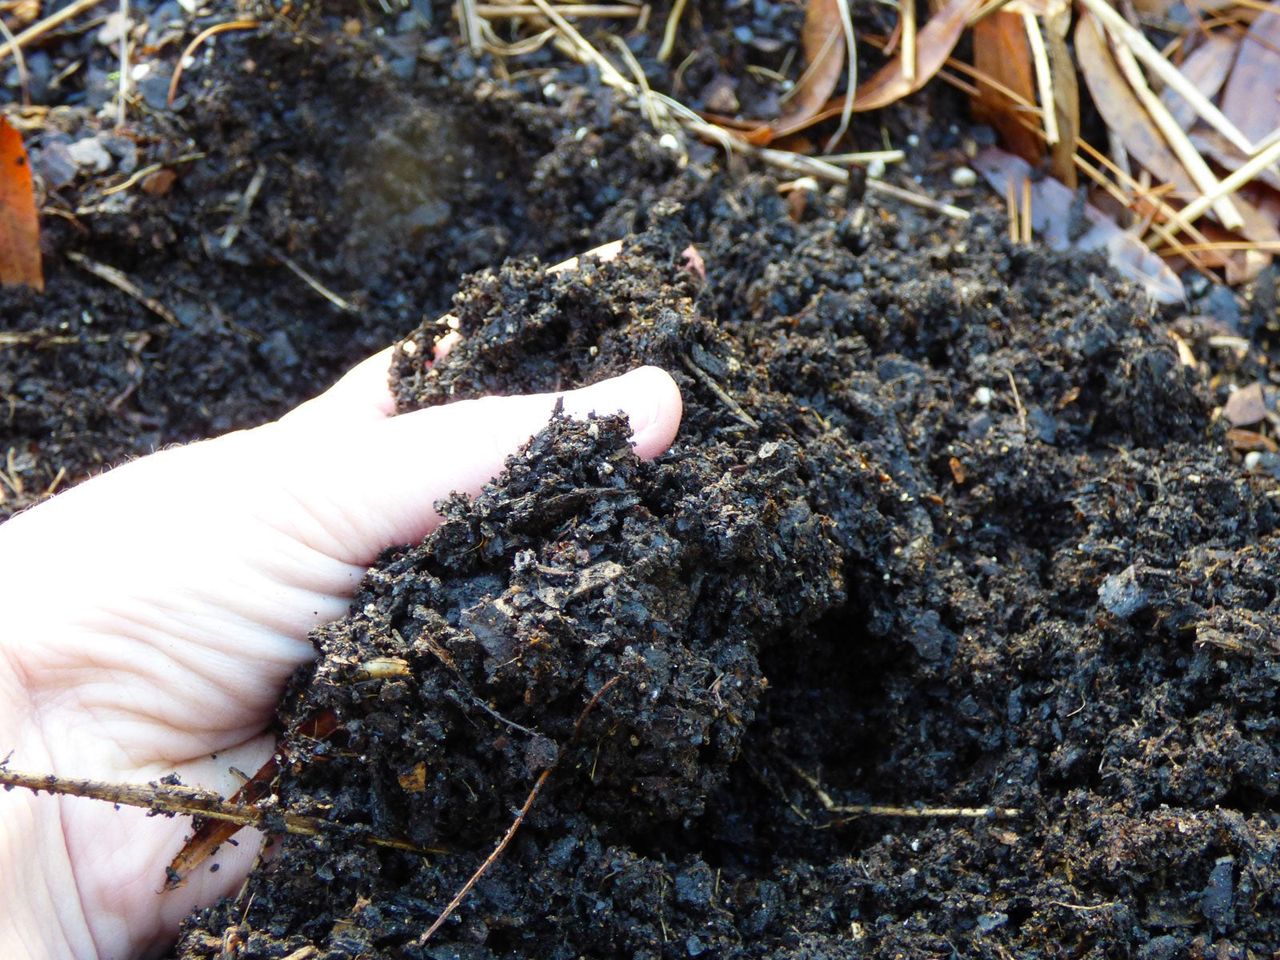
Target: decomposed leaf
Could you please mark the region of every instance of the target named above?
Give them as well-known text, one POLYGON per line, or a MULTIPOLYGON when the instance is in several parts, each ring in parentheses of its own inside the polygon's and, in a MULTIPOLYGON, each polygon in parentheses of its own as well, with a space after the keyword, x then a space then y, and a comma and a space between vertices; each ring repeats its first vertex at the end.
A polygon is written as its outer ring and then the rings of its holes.
POLYGON ((1108 128, 1130 154, 1160 181, 1171 183, 1185 196, 1195 196, 1197 190, 1117 65, 1100 26, 1092 15, 1086 11, 1081 13, 1075 32, 1075 47, 1078 64, 1094 101, 1108 128))
POLYGON ((30 165, 21 135, 0 115, 0 286, 26 285, 42 291, 44 287, 39 237, 39 224, 30 165))
POLYGON ((1259 144, 1280 126, 1280 17, 1280 13, 1266 12, 1259 15, 1240 43, 1239 51, 1223 92, 1221 105, 1223 113, 1238 126, 1245 136, 1259 144))
POLYGON ((844 70, 846 44, 837 0, 808 0, 802 35, 802 41, 807 67, 791 94, 786 111, 779 122, 784 125, 792 125, 808 119, 821 110, 834 91, 844 70))
POLYGON ((1039 162, 1044 153, 1043 141, 1023 123, 1030 107, 1034 107, 1036 100, 1031 53, 1022 16, 1006 11, 999 11, 975 23, 972 38, 978 95, 972 99, 973 117, 996 128, 1009 151, 1034 164, 1039 162), (1019 97, 1015 100, 1002 87, 1019 97), (1001 87, 994 86, 989 80, 995 80, 1001 87))

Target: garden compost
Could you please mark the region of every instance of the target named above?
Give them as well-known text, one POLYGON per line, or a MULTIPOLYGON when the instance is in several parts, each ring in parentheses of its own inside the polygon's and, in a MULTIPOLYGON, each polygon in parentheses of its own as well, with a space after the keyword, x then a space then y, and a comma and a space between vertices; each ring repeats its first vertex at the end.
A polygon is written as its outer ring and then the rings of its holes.
MULTIPOLYGON (((347 618, 316 631, 317 663, 294 678, 279 708, 284 763, 272 790, 279 806, 434 851, 424 856, 338 838, 287 837, 236 897, 189 918, 172 957, 300 960, 632 957, 921 958, 1271 958, 1280 954, 1280 623, 1277 479, 1256 456, 1247 470, 1220 411, 1230 386, 1267 378, 1274 291, 1254 290, 1252 315, 1204 307, 1162 315, 1097 260, 1071 260, 1012 242, 984 200, 965 225, 867 203, 857 192, 805 188, 804 204, 779 195, 774 181, 696 153, 685 162, 579 68, 495 86, 463 51, 423 41, 427 15, 379 40, 348 39, 338 19, 228 42, 173 117, 151 115, 137 161, 173 163, 172 190, 102 197, 81 177, 51 191, 45 220, 48 293, 0 292, 8 339, 0 350, 0 453, 7 451, 5 512, 132 454, 270 419, 324 386, 360 356, 398 339, 391 381, 400 411, 484 394, 577 387, 649 362, 668 369, 684 392, 685 419, 672 450, 649 464, 632 455, 618 417, 552 421, 478 498, 446 500, 443 525, 423 542, 388 551, 366 577, 347 618), (112 263, 170 312, 166 319, 76 267, 65 251, 112 263), (619 259, 550 275, 543 264, 625 234, 619 259), (437 931, 426 932, 514 826, 515 834, 437 931), (435 341, 456 325, 463 339, 429 367, 435 341), (1256 346, 1237 353, 1214 345, 1252 331, 1256 346), (261 168, 256 204, 240 202, 261 168)), ((928 169, 954 161, 962 135, 904 107, 886 121, 925 138, 928 169)), ((31 151, 46 179, 85 119, 55 112, 31 151)), ((726 46, 733 21, 705 24, 708 50, 726 46)))

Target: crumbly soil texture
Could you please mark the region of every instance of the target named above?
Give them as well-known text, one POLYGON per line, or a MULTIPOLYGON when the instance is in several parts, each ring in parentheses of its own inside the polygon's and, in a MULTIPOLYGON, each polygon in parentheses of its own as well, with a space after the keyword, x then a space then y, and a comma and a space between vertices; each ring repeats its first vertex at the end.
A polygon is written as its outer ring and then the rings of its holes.
MULTIPOLYGON (((447 4, 414 6, 376 39, 352 38, 342 15, 225 38, 194 67, 173 110, 151 103, 129 144, 109 140, 115 179, 65 168, 66 147, 97 129, 89 108, 56 111, 28 144, 44 189, 48 294, 0 291, 0 487, 6 514, 126 456, 275 417, 370 351, 400 338, 391 379, 400 411, 498 392, 556 391, 655 363, 680 383, 685 417, 673 448, 651 463, 636 459, 619 416, 553 420, 478 498, 445 501, 443 524, 424 541, 388 551, 365 578, 348 617, 315 632, 318 661, 293 679, 278 711, 284 762, 272 790, 278 807, 342 825, 328 838, 287 836, 237 896, 189 918, 172 956, 184 960, 514 960, 518 958, 1275 958, 1280 947, 1280 564, 1276 476, 1247 470, 1219 412, 1229 385, 1268 376, 1266 345, 1238 355, 1220 345, 1274 324, 1274 276, 1247 319, 1217 293, 1184 317, 1161 315, 1096 260, 1075 261, 1007 241, 1005 223, 973 196, 974 219, 959 225, 822 187, 780 196, 775 182, 697 150, 681 159, 587 72, 547 48, 505 85, 449 40, 447 4), (625 234, 620 258, 552 275, 546 263, 625 234), (116 266, 167 315, 85 271, 67 252, 116 266), (153 190, 105 191, 150 162, 178 174, 153 190), (431 366, 435 342, 456 325, 463 339, 431 366), (372 846, 375 837, 430 852, 372 846)), ((682 75, 697 91, 738 75, 745 35, 794 41, 803 10, 779 4, 698 13, 684 29, 701 50, 682 75)), ((916 102, 875 121, 922 137, 920 176, 954 161, 956 138, 916 102)), ((79 104, 109 55, 73 34, 59 47, 90 65, 79 104)), ((666 16, 655 14, 642 64, 668 80, 651 56, 666 16)), ((737 92, 745 110, 761 97, 745 79, 737 92)))

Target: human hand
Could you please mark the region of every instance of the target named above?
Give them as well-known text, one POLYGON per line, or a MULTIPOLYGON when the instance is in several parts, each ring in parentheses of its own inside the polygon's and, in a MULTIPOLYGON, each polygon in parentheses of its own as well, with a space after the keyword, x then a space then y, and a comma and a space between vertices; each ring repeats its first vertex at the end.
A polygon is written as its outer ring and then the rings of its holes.
MULTIPOLYGON (((327 392, 272 424, 155 454, 116 468, 7 521, 0 529, 0 754, 12 748, 14 766, 63 776, 143 783, 176 772, 184 783, 231 795, 239 785, 230 768, 255 771, 273 754, 274 740, 264 732, 289 674, 315 656, 307 635, 312 628, 343 615, 362 574, 383 548, 420 539, 438 522, 433 504, 454 490, 474 493, 501 470, 505 458, 548 421, 557 395, 476 399, 393 417, 387 382, 389 350, 363 363, 327 392)), ((192 830, 188 818, 169 819, 78 798, 0 793, 0 956, 8 960, 59 958, 130 958, 162 949, 186 913, 238 889, 260 848, 260 835, 245 829, 182 887, 163 892, 165 869, 192 830)), ((624 411, 630 416, 638 455, 652 458, 672 443, 682 410, 678 389, 667 374, 651 366, 562 396, 570 415, 624 411)))

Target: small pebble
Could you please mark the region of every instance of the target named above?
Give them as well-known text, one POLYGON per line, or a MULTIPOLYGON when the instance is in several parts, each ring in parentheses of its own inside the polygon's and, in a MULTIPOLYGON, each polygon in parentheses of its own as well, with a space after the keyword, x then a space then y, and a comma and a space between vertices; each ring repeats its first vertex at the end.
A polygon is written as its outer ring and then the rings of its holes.
POLYGON ((952 184, 958 188, 967 189, 976 185, 978 177, 976 172, 972 169, 966 166, 954 168, 950 177, 952 184))
POLYGON ((68 148, 68 152, 71 159, 78 167, 89 170, 94 173, 101 174, 111 169, 113 162, 111 155, 96 137, 90 137, 72 143, 68 148))

